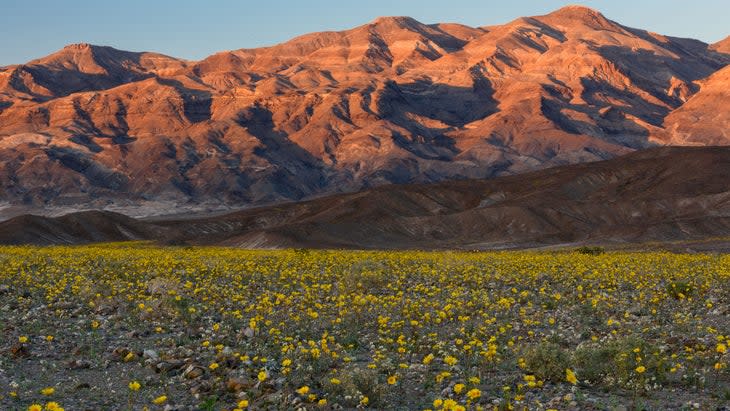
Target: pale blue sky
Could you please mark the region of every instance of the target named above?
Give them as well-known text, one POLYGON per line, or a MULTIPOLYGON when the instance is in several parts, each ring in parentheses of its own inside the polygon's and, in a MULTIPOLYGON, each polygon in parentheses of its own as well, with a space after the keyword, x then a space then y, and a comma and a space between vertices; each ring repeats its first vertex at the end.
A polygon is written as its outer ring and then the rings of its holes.
POLYGON ((477 26, 505 23, 517 17, 544 14, 567 4, 584 4, 597 9, 610 18, 623 24, 675 36, 696 38, 708 42, 715 42, 730 34, 730 0, 596 0, 592 1, 482 0, 271 0, 260 1, 225 0, 0 0, 0 65, 20 63, 46 55, 70 43, 85 42, 135 51, 155 51, 182 58, 199 59, 218 51, 275 44, 308 32, 351 28, 383 15, 408 15, 425 23, 454 22, 477 26))

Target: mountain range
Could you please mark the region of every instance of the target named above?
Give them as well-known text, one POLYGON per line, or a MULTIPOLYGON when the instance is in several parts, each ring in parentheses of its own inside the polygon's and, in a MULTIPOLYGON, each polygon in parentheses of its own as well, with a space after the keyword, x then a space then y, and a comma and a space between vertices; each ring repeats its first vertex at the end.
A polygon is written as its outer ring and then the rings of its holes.
POLYGON ((243 207, 297 200, 391 184, 416 184, 514 175, 555 166, 604 160, 657 146, 717 146, 730 144, 730 39, 711 45, 696 40, 670 37, 622 25, 585 6, 568 6, 546 15, 521 18, 500 26, 470 27, 453 23, 425 24, 408 17, 384 17, 350 30, 307 34, 270 47, 224 51, 195 62, 154 53, 121 51, 111 47, 75 43, 38 60, 0 68, 0 203, 22 209, 140 207, 151 204, 148 214, 162 214, 183 206, 243 207))

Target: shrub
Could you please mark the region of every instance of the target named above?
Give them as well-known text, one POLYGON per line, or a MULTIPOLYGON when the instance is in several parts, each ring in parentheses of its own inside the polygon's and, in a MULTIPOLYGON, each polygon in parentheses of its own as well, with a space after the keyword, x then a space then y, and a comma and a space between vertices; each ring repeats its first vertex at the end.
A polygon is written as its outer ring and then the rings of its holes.
POLYGON ((574 354, 573 359, 579 379, 584 380, 607 387, 634 388, 644 389, 641 380, 650 380, 660 384, 666 382, 667 370, 667 364, 661 360, 656 347, 637 337, 626 337, 600 345, 592 345, 579 347, 574 354), (643 366, 645 370, 641 375, 636 370, 638 366, 643 366))
POLYGON ((667 290, 668 294, 672 296, 676 299, 680 299, 682 296, 686 297, 690 295, 693 290, 693 286, 687 282, 679 281, 671 281, 667 286, 667 290))
POLYGON ((591 255, 599 255, 605 253, 605 249, 603 247, 595 246, 582 246, 576 250, 577 253, 591 255))
POLYGON ((566 368, 570 368, 570 357, 568 353, 555 343, 546 342, 527 348, 522 355, 525 360, 526 370, 540 379, 557 383, 565 381, 565 372, 566 368))

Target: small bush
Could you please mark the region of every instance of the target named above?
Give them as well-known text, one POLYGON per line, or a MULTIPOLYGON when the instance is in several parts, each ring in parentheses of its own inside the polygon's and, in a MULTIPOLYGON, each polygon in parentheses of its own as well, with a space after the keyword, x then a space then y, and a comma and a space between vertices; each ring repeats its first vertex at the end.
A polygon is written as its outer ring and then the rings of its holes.
POLYGON ((680 299, 680 298, 689 296, 693 292, 693 287, 691 284, 681 281, 671 281, 667 286, 667 290, 668 294, 672 296, 676 299, 680 299))
POLYGON ((605 253, 605 249, 603 247, 593 246, 582 246, 576 250, 577 253, 591 255, 599 255, 605 253))
POLYGON ((592 345, 581 347, 576 350, 573 357, 579 379, 584 380, 607 387, 636 388, 642 388, 641 381, 650 379, 659 384, 666 382, 667 364, 658 358, 658 348, 637 337, 626 337, 606 343, 600 346, 592 345), (645 370, 643 374, 636 373, 637 366, 644 366, 645 370), (638 362, 637 358, 642 358, 638 362))
POLYGON ((565 372, 566 368, 570 368, 570 355, 557 344, 556 343, 542 343, 536 346, 529 347, 524 351, 523 356, 526 366, 526 371, 535 375, 537 378, 557 383, 565 381, 565 372))
POLYGON ((596 346, 582 347, 576 350, 574 354, 574 359, 579 377, 581 381, 588 381, 593 384, 601 383, 614 374, 615 368, 614 362, 617 356, 620 352, 614 344, 609 346, 596 346))

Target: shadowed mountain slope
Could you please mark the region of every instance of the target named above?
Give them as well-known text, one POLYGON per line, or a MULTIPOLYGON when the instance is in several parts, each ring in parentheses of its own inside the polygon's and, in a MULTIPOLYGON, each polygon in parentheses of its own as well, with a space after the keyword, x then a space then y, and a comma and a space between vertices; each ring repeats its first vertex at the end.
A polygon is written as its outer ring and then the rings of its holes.
POLYGON ((169 234, 170 230, 145 223, 121 214, 105 211, 85 211, 54 218, 31 215, 20 216, 0 223, 0 244, 10 244, 14 245, 23 244, 49 245, 58 244, 77 244, 139 240, 148 240, 162 238, 169 234))
MULTIPOLYGON (((0 223, 0 243, 29 243, 74 242, 62 233, 80 233, 75 221, 86 221, 94 227, 83 231, 109 233, 106 238, 94 237, 99 241, 120 240, 122 236, 153 239, 166 243, 251 247, 438 248, 466 248, 473 249, 534 247, 571 243, 632 243, 699 240, 730 236, 730 147, 704 147, 700 148, 654 148, 605 161, 558 167, 536 172, 485 180, 463 180, 431 184, 384 186, 352 194, 341 194, 303 202, 256 208, 208 218, 160 218, 137 221, 138 226, 116 214, 95 214, 93 219, 81 214, 29 224, 24 216, 0 223), (113 230, 123 223, 124 230, 113 230)), ((83 241, 91 239, 90 234, 74 234, 83 241)))
POLYGON ((248 247, 283 246, 377 248, 468 248, 519 247, 578 242, 643 242, 730 236, 730 148, 662 149, 644 151, 607 161, 554 168, 535 173, 478 181, 458 181, 428 185, 386 186, 359 193, 330 197, 299 203, 249 210, 214 218, 168 224, 182 230, 178 238, 196 244, 221 244, 248 247))

